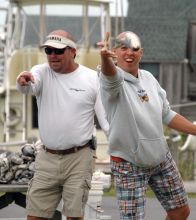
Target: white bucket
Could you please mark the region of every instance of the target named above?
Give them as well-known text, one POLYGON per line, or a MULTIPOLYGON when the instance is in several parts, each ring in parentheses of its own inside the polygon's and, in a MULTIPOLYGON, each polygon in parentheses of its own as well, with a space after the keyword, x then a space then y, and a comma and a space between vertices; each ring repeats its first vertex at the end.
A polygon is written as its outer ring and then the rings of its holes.
POLYGON ((107 215, 102 215, 100 218, 100 220, 112 220, 112 217, 107 215))
POLYGON ((102 205, 103 188, 103 183, 101 182, 96 181, 92 181, 92 187, 90 191, 89 192, 88 200, 86 206, 85 211, 85 215, 84 219, 87 220, 96 220, 100 219, 102 212, 101 203, 102 205))

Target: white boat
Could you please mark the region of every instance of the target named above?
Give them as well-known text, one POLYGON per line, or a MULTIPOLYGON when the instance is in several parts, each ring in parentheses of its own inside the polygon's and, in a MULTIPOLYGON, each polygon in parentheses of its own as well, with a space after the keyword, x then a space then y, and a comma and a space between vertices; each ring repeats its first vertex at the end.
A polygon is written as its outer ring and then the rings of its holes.
MULTIPOLYGON (((95 30, 99 30, 97 36, 97 41, 103 39, 106 31, 111 32, 110 7, 111 0, 24 0, 9 0, 7 7, 1 7, 0 12, 4 13, 4 24, 0 26, 0 146, 1 150, 7 150, 20 151, 20 147, 25 143, 30 142, 36 142, 39 138, 37 123, 37 110, 35 98, 33 97, 20 94, 16 89, 16 78, 21 71, 26 70, 30 70, 32 66, 46 61, 46 56, 40 51, 39 47, 44 41, 46 36, 49 31, 47 25, 47 21, 50 16, 46 13, 52 8, 58 15, 60 9, 56 9, 57 5, 61 8, 65 7, 65 16, 69 7, 80 7, 81 16, 79 16, 81 32, 78 38, 78 53, 76 58, 78 62, 91 68, 96 69, 99 62, 99 49, 94 46, 96 42, 92 43, 91 35, 95 30), (32 43, 27 39, 30 34, 36 37, 37 41, 32 43), (94 16, 93 21, 89 13, 93 14, 94 10, 99 16, 94 16), (31 9, 35 11, 36 16, 28 15, 31 9), (35 23, 33 22, 39 17, 39 22, 35 23), (35 20, 31 21, 33 17, 35 20)), ((97 154, 98 157, 97 162, 100 170, 104 170, 105 166, 109 164, 109 157, 107 154, 107 141, 103 132, 98 129, 97 132, 98 145, 97 154)), ((94 215, 97 208, 97 202, 100 202, 102 194, 102 186, 96 186, 97 182, 93 185, 94 189, 90 193, 89 202, 89 207, 93 205, 92 209, 87 210, 88 215, 94 215)), ((95 176, 96 180, 107 177, 100 173, 95 176)), ((74 34, 75 30, 69 31, 74 34)), ((63 27, 57 29, 67 29, 63 27)), ((87 217, 86 219, 93 219, 87 217)), ((111 186, 109 181, 108 185, 111 186)))
MULTIPOLYGON (((4 15, 4 25, 0 27, 0 62, 1 66, 0 71, 0 145, 1 149, 5 150, 9 148, 9 150, 16 149, 16 147, 28 142, 32 143, 39 139, 37 120, 37 109, 35 97, 28 96, 20 94, 16 89, 16 78, 19 73, 24 70, 30 70, 33 65, 45 62, 46 58, 45 54, 40 51, 39 46, 43 43, 48 32, 54 29, 51 24, 54 19, 58 19, 66 24, 65 28, 71 28, 71 33, 77 34, 78 46, 78 53, 76 58, 78 62, 95 70, 100 61, 99 54, 99 50, 95 45, 96 42, 104 38, 105 32, 111 30, 110 4, 117 2, 116 7, 119 7, 120 1, 102 0, 13 0, 9 0, 8 6, 0 9, 4 15), (66 15, 71 7, 73 11, 80 13, 80 16, 72 15, 66 15), (96 35, 96 40, 91 37, 96 35), (33 17, 31 10, 35 12, 33 17), (61 17, 57 17, 61 11, 61 17), (63 9, 64 14, 62 14, 63 9)), ((97 129, 97 139, 98 144, 96 165, 98 169, 108 172, 110 170, 109 165, 109 157, 107 153, 107 140, 102 130, 97 129)), ((115 23, 118 24, 116 16, 115 23)), ((57 27, 63 30, 64 27, 57 27)), ((112 32, 116 34, 114 29, 112 32)))
MULTIPOLYGON (((20 144, 27 141, 32 141, 38 138, 36 107, 35 99, 33 98, 22 95, 17 92, 15 84, 17 75, 24 70, 28 70, 35 64, 46 62, 46 57, 39 49, 39 47, 43 42, 47 33, 49 32, 46 27, 48 18, 47 11, 53 7, 54 11, 58 15, 60 8, 57 8, 57 4, 61 9, 65 7, 65 20, 66 16, 67 8, 80 6, 81 17, 78 17, 81 25, 81 31, 78 44, 79 48, 77 58, 76 58, 78 62, 91 68, 96 69, 96 67, 99 63, 99 53, 97 48, 90 41, 92 32, 99 29, 97 39, 103 39, 105 31, 110 31, 110 0, 52 0, 10 0, 8 6, 5 8, 0 8, 1 11, 4 11, 6 17, 4 27, 1 26, 0 33, 0 62, 1 66, 0 73, 0 141, 1 145, 13 145, 20 144), (37 43, 25 45, 25 40, 29 35, 30 31, 32 36, 37 37, 37 43), (39 24, 31 20, 33 16, 29 16, 30 6, 39 19, 39 24), (96 10, 99 14, 92 24, 89 14, 96 10)), ((73 35, 75 32, 73 29, 72 31, 73 35)))

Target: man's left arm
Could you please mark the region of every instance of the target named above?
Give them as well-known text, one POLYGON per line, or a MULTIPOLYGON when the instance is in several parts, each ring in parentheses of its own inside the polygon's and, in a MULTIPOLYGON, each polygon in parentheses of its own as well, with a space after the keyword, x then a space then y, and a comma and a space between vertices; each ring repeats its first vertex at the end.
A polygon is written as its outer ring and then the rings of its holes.
POLYGON ((180 132, 182 132, 188 134, 196 135, 196 125, 181 115, 180 114, 176 114, 173 118, 168 125, 168 127, 176 130, 180 132))

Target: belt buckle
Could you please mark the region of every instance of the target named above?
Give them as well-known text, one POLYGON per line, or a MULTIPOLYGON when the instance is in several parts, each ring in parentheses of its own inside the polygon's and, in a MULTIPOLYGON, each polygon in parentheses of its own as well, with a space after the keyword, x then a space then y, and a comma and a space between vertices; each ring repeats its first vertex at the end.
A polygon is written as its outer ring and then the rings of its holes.
POLYGON ((56 150, 55 149, 55 154, 60 155, 62 154, 60 151, 56 150))
POLYGON ((78 152, 79 148, 78 150, 78 147, 74 147, 74 153, 78 152))

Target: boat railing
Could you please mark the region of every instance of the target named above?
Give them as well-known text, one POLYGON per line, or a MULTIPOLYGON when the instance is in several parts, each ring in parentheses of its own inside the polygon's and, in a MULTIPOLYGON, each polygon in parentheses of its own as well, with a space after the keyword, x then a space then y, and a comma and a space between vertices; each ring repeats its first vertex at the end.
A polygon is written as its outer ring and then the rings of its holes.
POLYGON ((185 107, 196 106, 196 102, 191 102, 187 103, 183 103, 171 105, 172 108, 178 108, 181 107, 179 108, 185 107))
MULTIPOLYGON (((0 23, 0 95, 4 90, 3 88, 5 80, 4 74, 5 76, 5 52, 6 46, 5 42, 6 36, 7 27, 6 20, 4 19, 5 21, 6 22, 0 21, 3 23, 0 23)), ((8 9, 5 7, 0 7, 0 12, 3 17, 3 13, 5 19, 8 9)), ((2 17, 1 19, 3 20, 2 17)))

